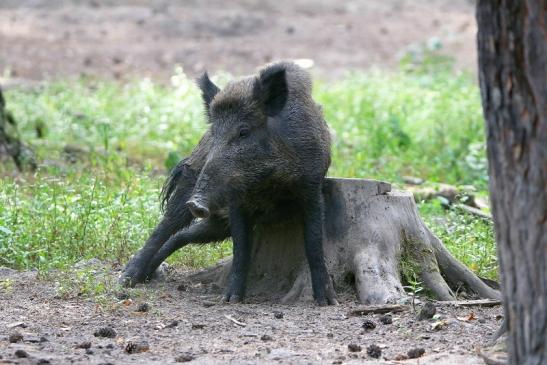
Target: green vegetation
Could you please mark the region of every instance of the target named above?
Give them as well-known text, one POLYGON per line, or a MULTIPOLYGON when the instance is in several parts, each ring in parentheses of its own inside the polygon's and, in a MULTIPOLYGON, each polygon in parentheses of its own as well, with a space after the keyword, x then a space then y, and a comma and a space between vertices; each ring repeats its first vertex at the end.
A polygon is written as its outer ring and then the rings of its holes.
MULTIPOLYGON (((123 85, 108 81, 84 80, 48 84, 37 90, 12 90, 6 94, 8 106, 18 121, 23 139, 33 146, 42 165, 36 173, 22 173, 15 178, 8 162, 0 167, 0 265, 16 268, 66 268, 83 259, 96 258, 123 263, 143 242, 160 217, 158 195, 166 170, 192 149, 206 129, 199 92, 191 81, 178 69, 169 87, 143 80, 123 85)), ((418 176, 430 182, 473 185, 483 195, 487 187, 483 126, 478 87, 471 76, 455 74, 439 63, 422 63, 419 68, 408 61, 398 73, 375 71, 353 75, 332 84, 316 83, 315 96, 322 105, 334 135, 333 162, 329 175, 374 178, 400 183, 404 175, 418 176)), ((441 237, 453 253, 481 275, 496 277, 494 240, 491 224, 473 217, 446 210, 436 201, 420 204, 420 210, 429 226, 441 237)), ((230 253, 230 243, 185 248, 171 258, 171 262, 189 267, 204 266, 230 253)))

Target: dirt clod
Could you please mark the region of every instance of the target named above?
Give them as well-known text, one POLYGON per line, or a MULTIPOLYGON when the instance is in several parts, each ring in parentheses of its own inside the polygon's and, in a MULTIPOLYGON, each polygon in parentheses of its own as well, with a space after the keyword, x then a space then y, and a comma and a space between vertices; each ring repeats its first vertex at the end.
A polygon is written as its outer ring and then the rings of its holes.
POLYGON ((418 316, 418 320, 422 320, 431 319, 436 313, 436 306, 431 303, 427 302, 422 308, 418 316))
POLYGON ((382 315, 379 319, 380 322, 385 325, 391 324, 393 323, 393 319, 391 315, 389 314, 385 314, 387 315, 382 315))
POLYGON ((8 339, 10 343, 14 343, 19 342, 23 340, 23 336, 22 334, 18 332, 13 332, 15 333, 10 334, 8 339))
POLYGON ((97 337, 115 338, 117 334, 115 330, 113 328, 109 327, 103 327, 98 330, 94 332, 94 336, 97 337))
POLYGON ((264 341, 271 341, 274 339, 269 335, 265 334, 261 336, 261 340, 264 341))
POLYGON ((348 350, 351 352, 361 352, 362 350, 361 346, 357 344, 352 343, 348 345, 348 350))
POLYGON ((363 322, 362 327, 366 330, 372 330, 376 328, 376 324, 372 321, 368 319, 363 322))
POLYGON ((370 357, 375 358, 379 358, 381 355, 382 351, 380 347, 374 344, 373 344, 367 347, 367 353, 370 357))
POLYGON ((148 312, 150 309, 150 305, 147 303, 141 303, 137 308, 136 312, 148 312))
POLYGON ((28 353, 25 350, 19 349, 14 352, 16 353, 14 353, 17 358, 25 358, 29 357, 28 353))
POLYGON ((284 313, 280 311, 275 311, 274 314, 274 318, 278 319, 282 319, 284 317, 284 313))
POLYGON ((413 359, 418 358, 424 355, 425 353, 425 349, 423 348, 414 348, 410 350, 407 353, 409 359, 413 359))
POLYGON ((91 342, 89 341, 85 341, 83 342, 82 342, 76 345, 75 348, 84 349, 89 349, 91 346, 91 342))
POLYGON ((174 320, 172 321, 164 327, 167 328, 173 328, 178 326, 179 322, 176 320, 174 320))
POLYGON ((178 362, 189 362, 195 359, 195 357, 193 354, 186 352, 184 352, 175 358, 175 361, 178 362))
POLYGON ((147 341, 142 341, 136 340, 138 341, 128 341, 124 349, 125 352, 129 354, 139 353, 146 352, 150 350, 150 347, 147 341))

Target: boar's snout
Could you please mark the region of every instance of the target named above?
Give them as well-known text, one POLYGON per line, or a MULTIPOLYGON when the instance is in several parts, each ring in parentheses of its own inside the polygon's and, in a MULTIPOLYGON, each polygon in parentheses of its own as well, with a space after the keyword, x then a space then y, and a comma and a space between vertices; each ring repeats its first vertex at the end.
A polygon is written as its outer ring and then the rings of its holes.
POLYGON ((209 210, 205 204, 199 199, 195 198, 191 198, 190 200, 186 202, 186 205, 194 217, 199 218, 208 218, 210 214, 209 210))

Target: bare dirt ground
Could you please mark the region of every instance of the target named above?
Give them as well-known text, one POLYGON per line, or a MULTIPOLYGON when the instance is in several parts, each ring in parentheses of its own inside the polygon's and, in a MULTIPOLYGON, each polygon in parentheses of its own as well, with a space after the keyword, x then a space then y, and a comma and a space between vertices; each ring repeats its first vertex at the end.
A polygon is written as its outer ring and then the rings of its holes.
MULTIPOLYGON (((117 292, 95 300, 78 296, 75 292, 70 295, 60 295, 59 288, 67 278, 51 276, 48 281, 37 278, 36 272, 18 272, 8 269, 1 269, 0 277, 0 364, 165 364, 191 361, 196 364, 343 364, 482 364, 481 359, 474 355, 474 347, 485 345, 500 324, 501 308, 468 308, 437 305, 437 318, 420 321, 412 310, 392 314, 392 324, 381 324, 379 313, 363 316, 350 316, 348 312, 360 306, 351 294, 340 294, 341 305, 321 308, 311 303, 288 305, 255 302, 251 299, 245 304, 232 305, 220 303, 220 296, 214 290, 185 281, 185 273, 174 272, 164 280, 150 283, 139 288, 117 292), (426 352, 420 359, 396 360, 397 356, 406 355, 408 350, 423 348, 426 352), (367 354, 367 348, 373 344, 381 348, 381 357, 376 360, 367 354), (96 332, 105 327, 113 329, 112 338, 94 336, 96 332), (364 320, 370 320, 377 326, 373 329, 363 329, 364 320), (358 345, 361 349, 352 353, 348 345, 358 345)), ((98 278, 109 271, 109 267, 100 265, 93 268, 98 278)))
POLYGON ((7 71, 15 78, 38 80, 86 74, 125 79, 147 75, 165 81, 173 72, 174 64, 180 64, 192 77, 206 69, 213 71, 223 70, 236 74, 247 74, 268 61, 285 58, 308 58, 314 60, 316 72, 326 79, 334 79, 350 69, 366 69, 373 65, 390 68, 396 65, 401 55, 416 46, 425 44, 435 38, 443 45, 444 52, 456 58, 456 68, 474 70, 476 61, 474 5, 472 0, 371 0, 367 1, 289 0, 262 1, 254 0, 239 0, 227 2, 219 0, 198 1, 90 0, 2 0, 0 4, 0 74, 7 71))

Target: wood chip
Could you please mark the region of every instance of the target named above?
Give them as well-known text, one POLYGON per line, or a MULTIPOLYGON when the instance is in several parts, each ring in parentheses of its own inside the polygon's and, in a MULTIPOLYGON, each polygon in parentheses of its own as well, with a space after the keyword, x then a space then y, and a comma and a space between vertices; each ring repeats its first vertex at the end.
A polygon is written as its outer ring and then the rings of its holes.
POLYGON ((477 319, 474 313, 474 312, 471 311, 467 316, 461 317, 457 317, 456 316, 457 320, 467 322, 472 321, 477 319))
POLYGON ((242 327, 245 327, 246 325, 245 323, 241 322, 229 315, 224 315, 225 317, 226 318, 231 321, 235 324, 242 327))
POLYGON ((27 325, 23 322, 15 322, 8 324, 6 327, 9 329, 15 328, 16 327, 27 328, 27 325))
POLYGON ((382 305, 371 305, 359 307, 350 311, 348 314, 350 316, 361 316, 369 314, 376 314, 393 313, 402 312, 409 309, 409 307, 404 305, 394 304, 384 304, 382 305))

